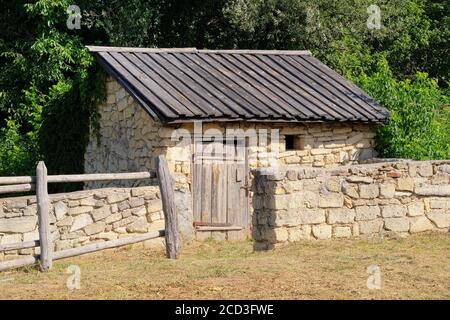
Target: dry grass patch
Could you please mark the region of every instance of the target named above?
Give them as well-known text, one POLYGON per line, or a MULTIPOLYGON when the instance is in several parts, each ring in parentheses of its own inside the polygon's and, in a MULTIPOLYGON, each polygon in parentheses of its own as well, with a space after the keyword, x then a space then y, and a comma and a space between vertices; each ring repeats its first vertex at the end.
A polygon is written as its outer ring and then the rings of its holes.
POLYGON ((53 271, 42 274, 34 268, 27 268, 11 272, 0 273, 0 298, 7 299, 241 299, 450 299, 450 233, 431 233, 393 240, 339 240, 300 242, 266 252, 254 252, 252 242, 211 242, 197 243, 182 248, 182 257, 177 261, 166 260, 163 249, 146 249, 134 246, 105 251, 55 262, 53 271), (370 290, 366 287, 367 275, 366 270, 369 265, 377 265, 381 267, 382 290, 370 290), (68 266, 74 264, 81 268, 81 289, 70 291, 66 286, 68 266))

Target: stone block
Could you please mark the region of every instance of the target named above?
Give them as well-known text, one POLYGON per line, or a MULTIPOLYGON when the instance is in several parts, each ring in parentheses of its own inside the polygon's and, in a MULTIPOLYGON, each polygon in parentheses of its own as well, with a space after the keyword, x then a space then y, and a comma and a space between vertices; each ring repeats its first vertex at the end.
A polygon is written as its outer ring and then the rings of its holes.
POLYGON ((384 223, 381 219, 375 219, 377 220, 363 221, 359 221, 358 223, 358 227, 359 233, 364 235, 378 233, 380 232, 382 228, 384 223))
POLYGON ((438 228, 446 228, 450 227, 450 214, 438 213, 430 213, 426 215, 438 228))
POLYGON ((395 184, 389 183, 383 183, 385 184, 380 184, 380 198, 389 199, 394 197, 396 188, 395 184))
POLYGON ((146 203, 145 202, 144 198, 134 197, 130 199, 129 202, 131 208, 135 208, 141 206, 142 206, 146 203))
POLYGON ((312 226, 312 234, 313 234, 315 238, 320 240, 323 239, 327 239, 331 238, 332 232, 332 227, 329 225, 316 225, 312 226))
POLYGON ((94 209, 92 213, 92 216, 94 221, 98 221, 103 219, 111 215, 110 207, 108 206, 106 206, 98 209, 94 209))
POLYGON ((330 193, 326 194, 320 194, 319 197, 319 202, 318 204, 320 208, 338 208, 343 207, 344 203, 344 198, 343 194, 339 193, 330 193))
POLYGON ((93 209, 93 207, 91 206, 77 206, 69 209, 69 214, 73 216, 87 213, 91 212, 93 209))
POLYGON ((92 218, 89 214, 82 214, 77 216, 76 216, 72 225, 70 232, 76 231, 82 229, 88 225, 93 223, 94 222, 92 218))
POLYGON ((146 204, 148 213, 151 213, 156 212, 162 210, 162 203, 160 199, 155 199, 153 200, 148 200, 146 204))
POLYGON ((4 218, 0 219, 0 232, 7 233, 23 233, 32 231, 36 228, 37 222, 37 216, 22 216, 24 217, 10 218, 4 218))
POLYGON ((410 233, 416 233, 431 230, 434 228, 433 224, 424 216, 420 216, 418 217, 413 217, 410 221, 410 233))
POLYGON ((433 176, 433 167, 431 163, 426 163, 428 164, 423 164, 418 166, 417 169, 418 174, 423 177, 428 177, 433 176))
POLYGON ((127 226, 127 231, 131 233, 143 233, 147 232, 148 228, 148 226, 147 219, 144 217, 140 217, 135 221, 127 226))
POLYGON ((94 223, 89 225, 84 228, 86 235, 91 235, 99 233, 104 231, 106 227, 106 223, 102 221, 100 222, 94 223))
POLYGON ((69 210, 67 206, 64 202, 60 201, 58 201, 54 206, 54 210, 57 220, 61 220, 68 212, 69 210))
POLYGON ((360 198, 369 199, 373 199, 378 197, 379 193, 379 188, 378 184, 361 184, 359 187, 359 192, 360 198))
POLYGON ((309 225, 305 225, 303 226, 299 226, 291 228, 288 229, 288 233, 289 235, 288 239, 291 243, 292 242, 303 240, 308 240, 310 239, 311 231, 311 226, 309 225))
POLYGON ((328 222, 329 224, 342 223, 352 223, 355 219, 355 212, 353 209, 343 208, 337 208, 335 209, 329 209, 328 212, 328 222))
POLYGON ((67 226, 71 226, 73 223, 74 222, 74 218, 71 216, 66 216, 68 217, 64 218, 56 223, 56 226, 60 227, 67 226))
POLYGON ((387 230, 397 232, 405 232, 409 231, 410 224, 409 223, 409 219, 405 217, 401 217, 397 218, 387 218, 385 219, 384 228, 387 230))
POLYGON ((399 178, 397 181, 397 186, 396 190, 401 191, 408 191, 412 192, 414 189, 414 179, 410 178, 399 178))
POLYGON ((127 193, 114 193, 116 194, 108 195, 107 198, 107 203, 111 204, 123 201, 129 198, 129 194, 127 193))
POLYGON ((299 217, 300 217, 301 224, 315 224, 324 223, 326 219, 325 216, 325 210, 321 209, 300 209, 299 217))
POLYGON ((411 217, 424 215, 425 211, 424 204, 422 201, 416 201, 411 203, 407 205, 408 211, 408 216, 412 216, 411 217))
POLYGON ((105 223, 110 224, 118 221, 122 219, 122 213, 118 212, 119 213, 115 213, 108 216, 104 221, 105 223))
POLYGON ((7 234, 0 238, 0 244, 2 245, 19 243, 22 242, 22 235, 20 234, 7 234))
POLYGON ((350 238, 352 235, 352 231, 350 227, 344 226, 335 226, 333 230, 333 236, 337 238, 350 238))
POLYGON ((359 206, 355 208, 356 212, 356 215, 355 220, 358 221, 366 221, 373 220, 379 217, 380 215, 380 210, 379 206, 359 206))
POLYGON ((386 218, 397 217, 401 217, 406 216, 407 210, 405 206, 401 205, 385 205, 381 207, 381 209, 382 217, 386 218))
POLYGON ((415 192, 417 195, 428 196, 450 196, 450 185, 423 185, 423 186, 415 188, 415 192))

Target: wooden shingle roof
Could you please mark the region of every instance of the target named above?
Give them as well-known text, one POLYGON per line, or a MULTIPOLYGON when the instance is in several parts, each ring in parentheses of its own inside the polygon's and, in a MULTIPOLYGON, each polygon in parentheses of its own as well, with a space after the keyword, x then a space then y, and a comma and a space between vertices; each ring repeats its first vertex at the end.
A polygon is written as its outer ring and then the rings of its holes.
POLYGON ((165 49, 95 47, 89 46, 89 50, 96 53, 99 62, 149 113, 153 117, 165 122, 179 122, 197 120, 302 121, 339 121, 382 122, 388 118, 389 112, 356 86, 313 57, 308 51, 223 50, 198 50, 194 48, 165 49))

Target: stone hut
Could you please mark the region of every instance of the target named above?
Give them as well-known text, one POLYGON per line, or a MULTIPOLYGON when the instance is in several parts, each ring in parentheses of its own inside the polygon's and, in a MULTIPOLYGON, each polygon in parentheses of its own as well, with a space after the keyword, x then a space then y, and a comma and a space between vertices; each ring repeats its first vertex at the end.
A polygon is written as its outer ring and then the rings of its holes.
MULTIPOLYGON (((374 128, 388 118, 390 113, 360 89, 317 60, 307 51, 219 50, 200 50, 192 48, 157 49, 135 48, 88 47, 109 75, 107 82, 107 99, 97 108, 101 115, 99 139, 93 133, 85 155, 85 172, 129 172, 154 169, 156 155, 165 154, 178 187, 185 191, 184 209, 187 213, 186 223, 194 225, 197 231, 202 231, 202 237, 213 235, 218 238, 239 239, 249 234, 252 216, 252 169, 277 166, 335 167, 348 164, 355 164, 375 156, 374 128), (231 154, 232 159, 222 160, 231 154)), ((92 183, 89 187, 100 186, 92 183)))

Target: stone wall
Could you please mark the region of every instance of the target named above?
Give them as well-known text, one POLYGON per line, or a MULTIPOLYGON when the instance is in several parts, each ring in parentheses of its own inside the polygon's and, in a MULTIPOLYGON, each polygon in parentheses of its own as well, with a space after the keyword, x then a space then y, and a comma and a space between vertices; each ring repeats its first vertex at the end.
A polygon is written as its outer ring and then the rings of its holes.
MULTIPOLYGON (((55 250, 61 250, 84 245, 89 243, 116 239, 155 230, 164 229, 164 217, 158 187, 148 187, 102 189, 50 195, 51 203, 50 229, 55 250)), ((0 244, 7 244, 38 240, 39 236, 37 222, 37 205, 35 196, 0 199, 0 244)), ((39 248, 0 253, 0 260, 14 258, 18 255, 39 254, 39 248)), ((160 242, 162 238, 158 238, 154 242, 160 242)))
POLYGON ((266 249, 278 244, 305 239, 319 239, 381 236, 386 235, 405 236, 409 234, 430 230, 448 232, 450 225, 450 161, 426 161, 422 162, 405 161, 399 162, 346 166, 333 169, 324 169, 297 167, 281 169, 275 172, 264 170, 256 170, 254 184, 253 213, 253 236, 257 243, 257 248, 266 249))
MULTIPOLYGON (((194 152, 193 141, 184 141, 181 146, 177 140, 172 138, 175 129, 185 130, 193 136, 194 128, 192 123, 167 125, 152 119, 148 113, 112 78, 107 79, 107 100, 97 107, 101 116, 99 138, 92 134, 85 156, 85 173, 114 172, 128 172, 154 169, 156 155, 165 154, 169 164, 169 168, 172 173, 184 174, 190 182, 192 156, 194 152)), ((249 155, 251 159, 250 166, 254 168, 268 166, 268 162, 260 156, 251 156, 258 152, 263 153, 278 150, 278 164, 283 165, 296 165, 320 167, 328 167, 354 163, 374 157, 374 127, 368 124, 336 123, 287 123, 267 122, 263 123, 247 122, 212 122, 203 124, 203 134, 211 134, 224 133, 228 129, 254 130, 269 129, 279 129, 279 141, 267 143, 262 141, 250 146, 249 155), (285 139, 286 135, 302 136, 303 146, 297 150, 285 150, 285 139)), ((105 186, 118 186, 117 182, 97 183, 86 184, 91 188, 105 186)), ((122 183, 121 186, 130 186, 130 183, 122 183)), ((149 183, 144 181, 140 183, 149 183)))

